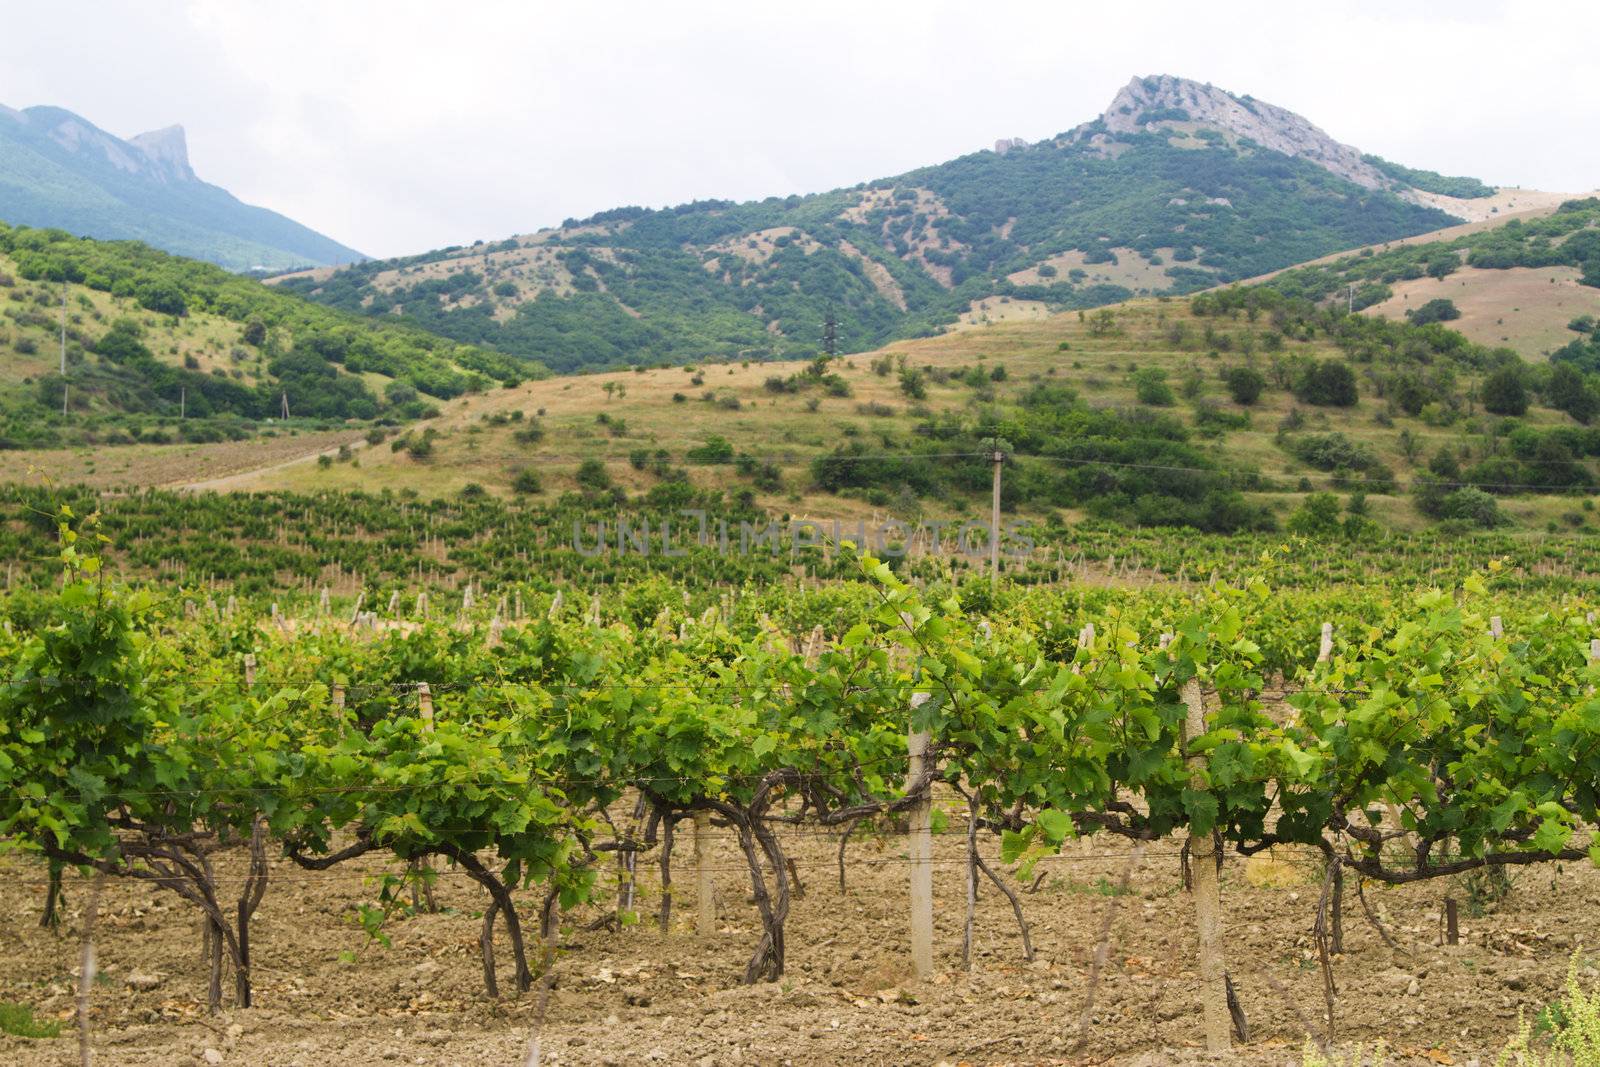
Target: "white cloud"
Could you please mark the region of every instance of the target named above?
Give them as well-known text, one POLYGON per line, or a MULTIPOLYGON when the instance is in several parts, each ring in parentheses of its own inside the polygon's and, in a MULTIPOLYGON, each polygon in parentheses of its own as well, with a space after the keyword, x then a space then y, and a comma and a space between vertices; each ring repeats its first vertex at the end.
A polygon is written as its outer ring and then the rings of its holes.
POLYGON ((181 121, 200 175, 374 254, 392 254, 523 231, 621 204, 660 205, 707 197, 745 198, 829 189, 951 158, 1005 136, 1046 137, 1094 116, 1130 75, 1160 72, 1199 78, 1297 110, 1339 138, 1405 163, 1515 184, 1577 191, 1600 185, 1600 83, 1589 77, 1600 9, 1581 3, 1344 4, 1312 9, 1278 3, 1096 5, 1007 2, 819 2, 806 5, 492 2, 159 0, 134 4, 61 0, 9 15, 0 61, 9 78, 0 102, 67 106, 119 135, 181 121))

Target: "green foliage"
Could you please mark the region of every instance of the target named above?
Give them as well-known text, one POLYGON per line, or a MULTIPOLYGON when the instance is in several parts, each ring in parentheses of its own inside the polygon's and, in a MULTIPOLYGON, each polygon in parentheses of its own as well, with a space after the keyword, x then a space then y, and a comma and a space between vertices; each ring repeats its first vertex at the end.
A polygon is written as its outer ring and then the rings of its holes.
POLYGON ((1569 362, 1554 362, 1542 390, 1546 403, 1551 407, 1567 414, 1580 423, 1587 424, 1600 412, 1600 388, 1569 362))
POLYGON ((1382 286, 1426 276, 1432 264, 1458 263, 1463 252, 1468 266, 1489 270, 1528 267, 1570 266, 1579 269, 1582 284, 1600 287, 1600 197, 1567 201, 1548 217, 1533 219, 1512 219, 1504 224, 1448 240, 1395 246, 1375 254, 1346 256, 1331 263, 1302 267, 1280 273, 1264 284, 1285 294, 1315 300, 1336 296, 1342 298, 1346 287, 1355 284, 1361 294, 1367 286, 1382 286))
POLYGON ((1474 178, 1466 177, 1448 177, 1433 171, 1408 167, 1387 160, 1372 154, 1362 155, 1363 161, 1374 167, 1389 177, 1423 191, 1462 199, 1487 197, 1494 195, 1494 188, 1474 178))
POLYGON ((26 1005, 10 1002, 0 1002, 0 1033, 28 1039, 51 1039, 59 1036, 62 1028, 62 1023, 56 1020, 41 1020, 36 1018, 32 1008, 26 1005))
POLYGON ((602 459, 591 457, 582 461, 575 475, 578 485, 587 491, 598 492, 610 489, 613 483, 602 459))
POLYGON ((1461 313, 1452 300, 1445 298, 1436 298, 1428 301, 1417 308, 1407 311, 1405 316, 1415 325, 1422 326, 1430 323, 1451 321, 1461 317, 1461 313))
POLYGON ((1496 1067, 1594 1067, 1600 1063, 1600 991, 1585 988, 1579 980, 1581 951, 1575 950, 1570 960, 1562 995, 1541 1012, 1536 1023, 1521 1019, 1518 1032, 1495 1059, 1496 1067))
POLYGON ((1528 394, 1524 381, 1524 372, 1520 366, 1508 363, 1491 372, 1484 380, 1480 388, 1480 398, 1486 411, 1496 414, 1510 416, 1521 416, 1527 412, 1529 404, 1528 394))
POLYGON ((727 439, 717 435, 712 435, 702 444, 688 450, 685 456, 689 462, 703 464, 725 464, 733 461, 735 453, 733 446, 727 439))
POLYGON ((1172 406, 1176 399, 1171 386, 1167 383, 1165 371, 1158 368, 1144 368, 1134 373, 1132 377, 1135 388, 1135 395, 1139 403, 1154 406, 1172 406))
POLYGON ((1476 486, 1462 486, 1431 474, 1419 475, 1412 486, 1418 510, 1435 519, 1453 520, 1474 528, 1487 529, 1503 524, 1505 520, 1494 497, 1476 486))
POLYGON ((1225 383, 1234 402, 1246 406, 1252 405, 1258 400, 1266 385, 1266 380, 1260 372, 1250 367, 1233 367, 1226 372, 1225 383))
POLYGON ((1391 471, 1370 446, 1352 439, 1343 433, 1335 432, 1285 437, 1280 441, 1298 459, 1317 469, 1334 473, 1336 487, 1343 488, 1358 485, 1368 492, 1389 492, 1394 488, 1394 479, 1391 471))
POLYGON ((1333 359, 1310 362, 1296 379, 1293 385, 1294 396, 1301 401, 1312 405, 1346 407, 1355 405, 1359 398, 1354 372, 1345 361, 1333 359))
MULTIPOLYGON (((286 396, 292 417, 330 420, 421 417, 429 410, 418 394, 444 399, 545 373, 541 367, 435 337, 413 327, 334 311, 205 263, 181 259, 132 242, 103 242, 72 237, 59 231, 7 227, 0 222, 0 254, 10 255, 23 279, 77 284, 127 298, 147 310, 174 317, 205 313, 239 325, 241 343, 252 347, 234 349, 236 361, 259 349, 265 360, 258 380, 250 384, 222 372, 208 373, 170 363, 157 354, 181 328, 174 321, 148 327, 125 315, 97 338, 81 332, 81 345, 89 354, 73 374, 72 391, 85 412, 64 425, 66 433, 94 433, 102 422, 138 426, 146 419, 187 417, 191 434, 279 416, 286 396), (381 402, 360 377, 366 373, 386 374, 411 393, 381 402)), ((46 410, 21 412, 31 443, 54 444, 58 421, 46 410)))
POLYGON ((1388 1062, 1386 1045, 1381 1040, 1372 1046, 1370 1052, 1362 1045, 1358 1044, 1351 1048, 1343 1050, 1331 1048, 1325 1054, 1311 1037, 1307 1036, 1301 1050, 1301 1067, 1387 1067, 1388 1062))
POLYGON ((1298 510, 1290 517, 1286 524, 1288 532, 1309 537, 1330 537, 1342 531, 1338 498, 1332 493, 1322 492, 1309 495, 1298 510))

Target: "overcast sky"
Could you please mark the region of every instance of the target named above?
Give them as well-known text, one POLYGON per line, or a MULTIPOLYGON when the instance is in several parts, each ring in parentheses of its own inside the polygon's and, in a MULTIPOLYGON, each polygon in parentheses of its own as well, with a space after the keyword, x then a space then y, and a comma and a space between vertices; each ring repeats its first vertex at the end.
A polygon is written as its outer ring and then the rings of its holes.
POLYGON ((184 126, 198 175, 373 255, 387 256, 524 232, 615 206, 824 191, 990 147, 997 137, 1045 138, 1096 116, 1131 76, 1165 72, 1208 82, 1298 111, 1338 139, 1403 163, 1502 183, 1572 192, 1600 186, 1600 3, 1332 2, 1290 14, 1291 3, 1016 3, 996 0, 614 3, 370 0, 57 0, 8 4, 0 47, 0 104, 64 106, 121 137, 176 123, 184 126))

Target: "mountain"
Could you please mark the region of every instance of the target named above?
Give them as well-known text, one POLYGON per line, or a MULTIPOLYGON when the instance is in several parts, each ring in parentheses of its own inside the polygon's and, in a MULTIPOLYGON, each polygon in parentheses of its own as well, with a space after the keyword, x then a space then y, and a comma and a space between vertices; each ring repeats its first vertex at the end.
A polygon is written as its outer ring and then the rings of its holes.
POLYGON ((1306 120, 1280 108, 1183 78, 1134 78, 1097 119, 1037 144, 1009 138, 957 160, 831 192, 750 202, 702 201, 667 209, 620 208, 530 235, 284 277, 278 284, 350 311, 404 318, 444 335, 540 360, 558 371, 718 357, 759 358, 808 357, 821 349, 824 321, 834 318, 839 351, 860 351, 903 337, 934 334, 964 318, 1088 308, 1146 294, 1189 292, 1263 273, 1342 249, 1426 232, 1490 210, 1494 191, 1481 183, 1400 167, 1336 142, 1306 120))
POLYGON ((275 212, 243 203, 225 190, 198 179, 189 162, 184 130, 176 125, 122 140, 63 108, 33 107, 18 111, 0 105, 0 220, 33 227, 55 227, 83 236, 111 239, 135 239, 176 254, 211 261, 234 270, 279 270, 360 260, 361 254, 275 212))
MULTIPOLYGON (((286 405, 295 421, 288 432, 431 417, 440 401, 545 374, 537 364, 441 338, 403 322, 379 321, 321 306, 206 262, 176 257, 139 242, 81 239, 57 230, 0 225, 0 449, 256 438, 281 434, 276 424, 286 405)), ((186 167, 180 154, 167 154, 163 165, 175 176, 186 167)), ((88 454, 109 460, 111 453, 97 448, 88 454)))

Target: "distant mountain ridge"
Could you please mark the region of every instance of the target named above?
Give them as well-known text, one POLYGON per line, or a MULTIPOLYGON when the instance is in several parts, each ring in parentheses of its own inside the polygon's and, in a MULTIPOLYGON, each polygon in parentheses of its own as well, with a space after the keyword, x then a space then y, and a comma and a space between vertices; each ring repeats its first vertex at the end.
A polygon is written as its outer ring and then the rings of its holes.
POLYGON ((68 110, 43 105, 18 111, 0 104, 0 221, 36 227, 53 227, 101 239, 135 239, 172 253, 211 261, 234 270, 278 270, 353 262, 363 255, 276 212, 243 203, 222 188, 200 180, 190 165, 184 128, 175 126, 120 139, 68 110))
POLYGON ((867 350, 895 339, 937 332, 958 320, 1099 306, 1142 294, 1183 293, 1258 275, 1348 248, 1420 234, 1490 210, 1489 202, 1450 195, 1491 190, 1472 179, 1451 179, 1365 157, 1292 112, 1198 82, 1162 75, 1131 80, 1098 118, 1045 141, 1002 138, 993 149, 845 189, 743 203, 710 199, 666 209, 618 208, 533 234, 284 279, 280 283, 320 301, 367 314, 403 317, 446 336, 538 360, 558 371, 718 357, 793 358, 817 354, 830 318, 840 352, 867 350))

